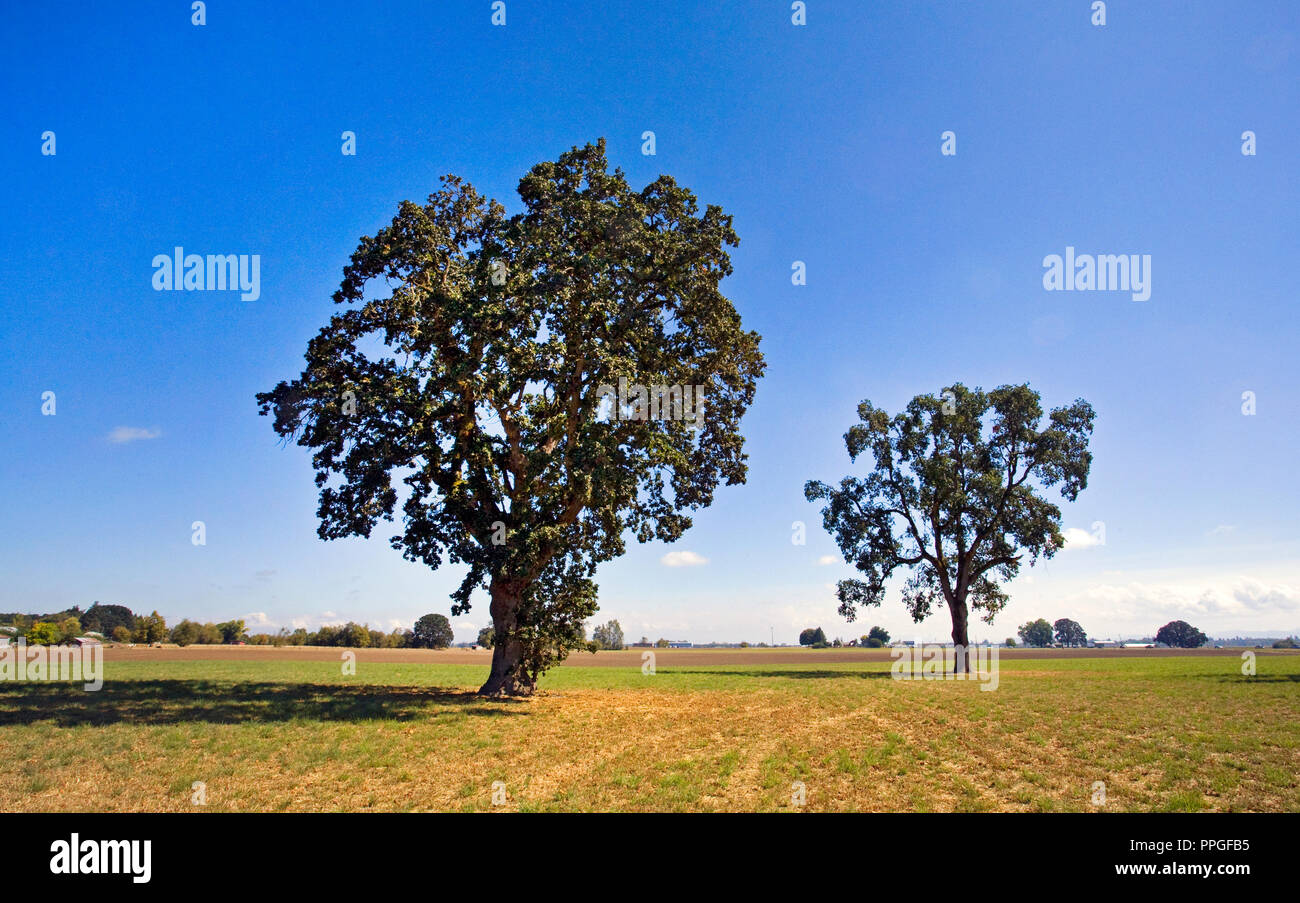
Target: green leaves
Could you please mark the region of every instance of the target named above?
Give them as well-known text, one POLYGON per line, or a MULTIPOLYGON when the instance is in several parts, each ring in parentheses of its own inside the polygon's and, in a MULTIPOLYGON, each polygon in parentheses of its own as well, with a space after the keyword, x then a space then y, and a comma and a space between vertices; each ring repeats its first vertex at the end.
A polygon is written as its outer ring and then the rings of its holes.
POLYGON ((844 436, 851 461, 869 453, 874 465, 867 478, 846 478, 836 487, 810 480, 804 488, 807 500, 824 500, 823 522, 845 556, 867 579, 840 582, 840 613, 851 620, 861 606, 881 604, 886 581, 899 569, 912 572, 903 589, 903 601, 915 620, 923 620, 942 601, 952 609, 955 633, 964 635, 967 609, 977 610, 990 622, 1008 601, 999 584, 1014 578, 1023 562, 1051 556, 1063 546, 1059 508, 1040 495, 1045 488, 1060 485, 1062 496, 1073 501, 1086 485, 1092 457, 1087 447, 1095 414, 1084 400, 1051 412, 1045 425, 1038 394, 1025 385, 1000 387, 988 393, 956 384, 935 395, 917 396, 894 418, 864 400, 858 407, 859 421, 844 436))
POLYGON ((1168 623, 1159 629, 1155 637, 1156 641, 1172 647, 1183 648, 1197 648, 1208 642, 1208 636, 1185 621, 1177 620, 1168 623))
POLYGON ((1053 632, 1052 625, 1043 618, 1039 618, 1034 621, 1025 623, 1018 628, 1018 634, 1025 645, 1036 647, 1044 647, 1052 645, 1053 639, 1053 632))

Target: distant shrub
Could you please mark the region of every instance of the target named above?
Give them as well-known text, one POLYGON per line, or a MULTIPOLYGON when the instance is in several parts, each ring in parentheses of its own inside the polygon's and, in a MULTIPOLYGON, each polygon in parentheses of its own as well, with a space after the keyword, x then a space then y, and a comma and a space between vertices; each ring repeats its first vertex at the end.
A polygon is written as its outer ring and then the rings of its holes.
POLYGON ((166 641, 169 635, 164 618, 155 610, 150 615, 137 617, 132 634, 133 639, 140 643, 160 643, 166 641))
POLYGON ((230 621, 217 624, 216 627, 221 635, 221 642, 225 644, 236 644, 245 640, 247 635, 245 623, 242 619, 237 619, 230 621))
POLYGON ((625 647, 624 636, 621 626, 617 620, 612 620, 605 624, 596 626, 593 630, 592 638, 599 649, 620 650, 625 647))
POLYGON ((53 623, 38 621, 31 625, 27 632, 26 637, 28 643, 34 645, 48 645, 58 642, 58 632, 56 627, 53 623))
POLYGON ((347 622, 339 632, 337 645, 354 648, 368 648, 371 644, 371 636, 368 628, 353 622, 347 622))
POLYGON ((171 631, 171 641, 177 645, 183 647, 196 643, 199 637, 200 625, 190 619, 183 619, 174 626, 171 631))
POLYGON ((819 627, 815 628, 807 628, 801 631, 799 638, 800 645, 807 646, 811 646, 815 648, 824 648, 827 643, 827 639, 822 628, 819 627), (817 646, 820 642, 821 646, 817 646))

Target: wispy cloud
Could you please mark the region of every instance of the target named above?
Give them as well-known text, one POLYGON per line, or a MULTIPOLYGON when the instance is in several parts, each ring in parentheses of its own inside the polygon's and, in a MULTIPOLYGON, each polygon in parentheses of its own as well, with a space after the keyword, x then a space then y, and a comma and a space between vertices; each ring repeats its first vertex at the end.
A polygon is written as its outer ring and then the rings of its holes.
POLYGON ((161 430, 157 428, 152 429, 124 426, 117 426, 107 436, 108 441, 115 444, 121 444, 141 440, 148 440, 157 438, 161 436, 161 430))
POLYGON ((817 560, 817 564, 820 566, 825 566, 833 564, 840 560, 836 555, 822 555, 817 560))
POLYGON ((1135 619, 1145 617, 1207 617, 1238 618, 1257 613, 1288 614, 1300 610, 1300 588, 1283 583, 1267 583, 1245 576, 1230 580, 1217 580, 1209 584, 1192 582, 1158 583, 1135 581, 1122 584, 1099 584, 1091 586, 1072 600, 1096 605, 1096 609, 1121 619, 1135 619))
POLYGON ((684 567, 701 566, 708 563, 708 559, 689 550, 668 552, 660 560, 662 564, 668 567, 684 567))
POLYGON ((1236 525, 1223 524, 1219 524, 1212 529, 1206 532, 1206 536, 1211 538, 1228 535, 1236 530, 1236 525))

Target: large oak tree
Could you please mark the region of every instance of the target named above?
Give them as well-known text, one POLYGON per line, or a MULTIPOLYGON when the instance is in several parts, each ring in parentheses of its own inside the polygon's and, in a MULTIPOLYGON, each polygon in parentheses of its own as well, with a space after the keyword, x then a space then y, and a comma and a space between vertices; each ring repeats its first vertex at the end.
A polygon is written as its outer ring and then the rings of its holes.
POLYGON ((969 645, 968 615, 975 610, 990 624, 1008 600, 1000 585, 1016 576, 1023 562, 1050 557, 1063 546, 1060 508, 1042 496, 1042 489, 1060 484, 1062 496, 1071 501, 1086 487, 1092 456, 1087 447, 1095 415, 1083 399, 1044 415, 1038 394, 1025 385, 1002 386, 988 393, 956 384, 937 395, 918 395, 894 418, 865 400, 858 407, 859 421, 844 436, 851 461, 868 452, 874 463, 867 477, 845 477, 837 487, 813 480, 804 485, 807 500, 826 500, 822 519, 847 561, 866 577, 839 581, 840 614, 852 621, 862 606, 878 606, 884 598, 887 580, 898 570, 911 573, 903 588, 903 602, 917 623, 943 603, 951 614, 953 643, 963 650, 969 645))
POLYGON ((608 171, 603 140, 534 166, 517 186, 523 209, 513 216, 457 177, 447 176, 424 205, 404 201, 390 225, 359 243, 333 300, 342 308, 309 344, 302 376, 257 396, 263 414, 273 413, 276 433, 314 451, 321 538, 368 537, 380 520, 394 521, 400 504, 401 530, 390 541, 406 558, 436 568, 449 561, 468 568, 453 598, 452 614, 468 612, 475 589, 488 591, 494 632, 492 668, 482 694, 531 694, 540 673, 582 642, 582 622, 596 611, 595 567, 625 552, 625 537, 672 542, 692 525, 688 511, 710 505, 717 485, 744 483, 747 470, 739 426, 764 368, 757 333, 743 331, 739 315, 718 284, 732 271, 727 248, 738 244, 730 217, 664 175, 635 192, 619 170, 608 171), (704 414, 694 421, 670 404, 657 420, 645 404, 601 401, 621 378, 636 386, 702 386, 704 414))

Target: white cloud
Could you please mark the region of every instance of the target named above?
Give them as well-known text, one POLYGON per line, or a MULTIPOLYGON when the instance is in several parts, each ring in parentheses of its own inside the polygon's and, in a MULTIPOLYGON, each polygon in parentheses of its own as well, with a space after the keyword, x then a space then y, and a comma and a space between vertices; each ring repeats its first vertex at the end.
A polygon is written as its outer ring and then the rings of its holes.
POLYGON ((1289 617, 1300 610, 1300 587, 1284 583, 1267 583, 1251 577, 1240 576, 1229 580, 1191 580, 1171 582, 1130 581, 1125 583, 1097 584, 1059 598, 1055 606, 1077 620, 1083 616, 1085 627, 1092 621, 1104 621, 1107 629, 1122 630, 1143 625, 1149 634, 1164 621, 1175 619, 1188 620, 1206 630, 1239 632, 1270 626, 1281 626, 1279 617, 1289 617))
POLYGON ((274 625, 265 612, 252 612, 242 616, 242 620, 244 620, 246 627, 250 628, 257 627, 268 627, 274 625))
POLYGON ((820 566, 824 566, 833 564, 840 560, 836 555, 823 555, 817 559, 817 564, 820 566))
POLYGON ((108 441, 115 444, 121 444, 141 440, 148 440, 157 438, 161 436, 161 430, 157 428, 151 429, 123 426, 117 426, 107 436, 108 441))
POLYGON ((333 611, 326 611, 315 615, 309 614, 291 618, 288 623, 295 629, 300 628, 311 630, 316 630, 324 626, 341 626, 348 620, 333 611))
POLYGON ((1251 578, 1243 577, 1238 580, 1232 591, 1233 602, 1249 610, 1270 610, 1277 609, 1289 611, 1300 610, 1300 589, 1286 584, 1267 585, 1251 578))
POLYGON ((1236 530, 1236 526, 1227 524, 1219 524, 1212 529, 1206 532, 1206 536, 1211 538, 1230 534, 1236 530))
POLYGON ((1088 531, 1081 528, 1072 527, 1064 529, 1063 534, 1065 542, 1064 550, 1074 550, 1087 548, 1100 545, 1101 541, 1099 537, 1088 531))
POLYGON ((701 566, 708 563, 708 559, 689 550, 668 552, 660 560, 662 564, 668 567, 682 567, 701 566))

